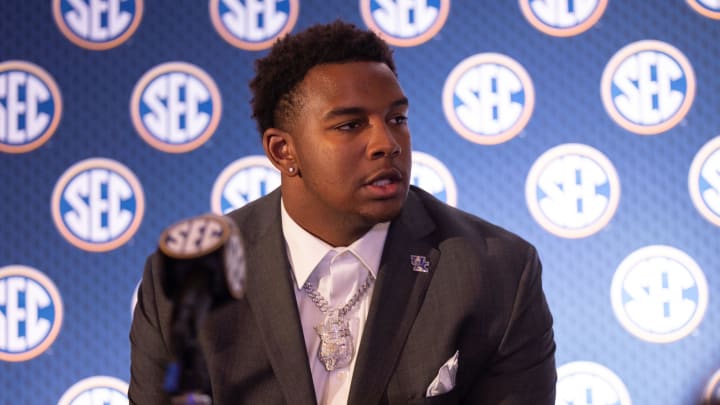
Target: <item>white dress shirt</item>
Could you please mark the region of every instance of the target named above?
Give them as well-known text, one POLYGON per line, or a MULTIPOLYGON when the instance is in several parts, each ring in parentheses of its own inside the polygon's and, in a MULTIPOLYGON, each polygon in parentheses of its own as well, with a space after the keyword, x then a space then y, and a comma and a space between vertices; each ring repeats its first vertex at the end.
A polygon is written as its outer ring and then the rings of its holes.
POLYGON ((334 307, 341 308, 366 279, 369 272, 373 277, 377 277, 383 248, 389 227, 389 222, 377 224, 364 235, 347 247, 333 247, 308 232, 298 225, 289 215, 281 201, 282 228, 286 243, 289 261, 291 265, 295 282, 295 296, 298 307, 317 400, 320 405, 343 405, 347 403, 354 367, 369 308, 373 289, 373 284, 345 316, 348 321, 354 344, 354 355, 348 366, 328 372, 318 358, 318 352, 321 340, 314 327, 322 322, 323 314, 302 289, 305 282, 310 282, 325 299, 334 307), (356 276, 346 279, 343 286, 333 285, 331 278, 331 271, 336 262, 349 262, 356 268, 356 276), (338 291, 343 289, 351 292, 347 298, 335 299, 338 291))

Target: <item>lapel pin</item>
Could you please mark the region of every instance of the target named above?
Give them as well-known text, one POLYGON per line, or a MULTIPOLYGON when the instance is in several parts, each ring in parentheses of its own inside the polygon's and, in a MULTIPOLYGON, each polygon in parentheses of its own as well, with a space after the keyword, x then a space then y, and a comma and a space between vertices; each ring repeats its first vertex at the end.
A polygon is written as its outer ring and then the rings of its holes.
POLYGON ((410 255, 410 261, 413 268, 413 271, 425 273, 429 272, 430 263, 428 259, 424 256, 410 255))

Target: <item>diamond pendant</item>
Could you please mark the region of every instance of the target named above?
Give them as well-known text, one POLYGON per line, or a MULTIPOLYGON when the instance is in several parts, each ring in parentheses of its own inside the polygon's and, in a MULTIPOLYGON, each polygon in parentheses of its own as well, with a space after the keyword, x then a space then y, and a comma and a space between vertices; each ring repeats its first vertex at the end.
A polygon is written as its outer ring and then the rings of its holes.
POLYGON ((344 367, 349 365, 353 357, 354 347, 352 336, 349 329, 349 323, 340 315, 338 310, 334 310, 327 313, 322 322, 314 328, 321 340, 318 357, 325 367, 327 371, 331 371, 335 369, 344 367))

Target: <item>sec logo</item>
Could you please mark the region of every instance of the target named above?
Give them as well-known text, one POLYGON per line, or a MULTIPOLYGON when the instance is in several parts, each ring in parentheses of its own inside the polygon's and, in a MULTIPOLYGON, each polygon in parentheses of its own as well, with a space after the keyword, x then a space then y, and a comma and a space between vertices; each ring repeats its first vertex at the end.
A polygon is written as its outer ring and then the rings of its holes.
POLYGON ((300 5, 298 0, 210 0, 209 7, 212 23, 215 29, 223 39, 235 47, 246 50, 255 51, 269 48, 279 38, 292 31, 297 21, 300 5))
POLYGON ((704 145, 696 155, 692 162, 688 177, 689 192, 693 203, 702 216, 715 225, 720 226, 720 135, 704 145))
POLYGON ((716 0, 687 0, 688 5, 694 10, 704 16, 713 19, 720 20, 720 1, 716 0))
POLYGON ((169 153, 184 153, 195 149, 202 145, 212 136, 220 121, 222 110, 221 96, 218 87, 208 74, 196 66, 182 62, 169 62, 155 67, 146 73, 139 81, 133 91, 130 104, 131 117, 134 127, 143 140, 159 150, 169 153))
POLYGON ((558 236, 568 238, 582 238, 596 233, 607 225, 616 212, 620 197, 620 182, 614 166, 608 158, 598 150, 584 144, 563 144, 550 149, 540 156, 532 166, 526 181, 526 199, 529 210, 535 220, 546 230, 558 236))
POLYGON ((604 106, 611 118, 619 125, 629 131, 642 135, 654 135, 667 131, 677 125, 685 116, 691 107, 694 99, 696 88, 695 74, 691 65, 685 56, 678 50, 667 43, 651 40, 646 40, 633 43, 623 48, 614 55, 608 63, 603 73, 601 81, 601 95, 604 106))
POLYGON ((228 241, 231 235, 231 222, 225 217, 211 214, 201 216, 182 220, 167 228, 160 237, 159 247, 162 252, 169 257, 177 259, 185 259, 196 258, 207 255, 215 251, 228 241))
POLYGON ((419 151, 412 151, 412 157, 411 184, 421 188, 430 193, 440 200, 452 206, 457 206, 457 189, 455 181, 452 175, 445 165, 439 160, 433 156, 419 151))
POLYGON ((528 122, 533 111, 535 99, 533 83, 525 70, 519 63, 506 56, 492 53, 485 53, 472 56, 464 60, 452 70, 444 85, 442 99, 445 116, 455 131, 468 140, 479 144, 488 145, 503 143, 518 135, 528 122))
POLYGON ((101 158, 92 158, 77 163, 67 169, 57 182, 52 195, 51 206, 54 222, 61 235, 72 244, 81 249, 94 252, 102 252, 114 249, 124 244, 134 235, 141 223, 145 207, 144 193, 138 180, 128 168, 113 160, 101 158))
POLYGON ((59 333, 63 319, 63 304, 59 293, 55 285, 49 278, 39 271, 30 267, 19 265, 12 265, 0 268, 0 361, 19 362, 32 359, 43 353, 52 345, 59 333))
POLYGON ((23 153, 37 149, 50 139, 58 126, 62 112, 62 101, 59 89, 54 79, 42 68, 29 62, 13 60, 0 63, 0 152, 13 153, 23 153))
POLYGON ((612 279, 611 292, 611 303, 617 319, 628 332, 645 341, 656 343, 666 343, 679 340, 689 335, 703 319, 708 304, 708 286, 704 274, 696 262, 684 252, 671 246, 654 245, 638 249, 623 260, 618 267, 612 279))
POLYGON ((135 309, 139 298, 138 293, 139 295, 141 281, 136 284, 131 297, 130 310, 131 320, 134 316, 135 309))
POLYGON ((557 369, 558 376, 555 405, 632 405, 631 399, 628 391, 622 380, 612 371, 601 364, 585 361, 577 361, 564 364, 557 369))
POLYGON ((560 37, 565 37, 577 35, 586 31, 596 24, 603 14, 608 4, 608 0, 519 0, 520 7, 525 18, 538 30, 549 35, 560 37))
POLYGON ((57 405, 128 405, 128 400, 127 394, 128 388, 128 383, 114 377, 104 376, 96 376, 84 379, 71 386, 62 396, 57 405))
POLYGON ((391 45, 406 47, 416 46, 426 42, 435 36, 445 24, 449 13, 450 5, 450 0, 400 0, 390 1, 368 0, 360 0, 360 10, 365 24, 391 45))
POLYGON ((713 375, 708 382, 704 390, 704 400, 703 405, 720 405, 720 369, 713 374, 713 375))
POLYGON ((211 211, 217 214, 225 214, 267 194, 280 186, 280 173, 263 154, 245 157, 237 160, 226 167, 217 178, 214 184, 211 195, 211 211))
POLYGON ((129 39, 139 26, 143 13, 143 0, 96 0, 90 1, 64 0, 53 0, 52 8, 55 21, 63 35, 77 46, 92 50, 106 50, 116 47, 129 39))

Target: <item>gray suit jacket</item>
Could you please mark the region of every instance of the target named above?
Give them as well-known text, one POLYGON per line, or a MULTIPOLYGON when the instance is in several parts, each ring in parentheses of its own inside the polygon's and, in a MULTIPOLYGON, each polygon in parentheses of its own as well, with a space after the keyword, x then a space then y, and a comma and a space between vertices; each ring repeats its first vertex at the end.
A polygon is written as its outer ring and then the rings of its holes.
MULTIPOLYGON (((411 186, 406 206, 390 227, 355 368, 348 403, 352 405, 371 404, 427 404, 554 405, 556 377, 552 320, 541 285, 541 266, 534 248, 522 239, 483 220, 443 204, 425 192, 411 186), (440 368, 456 351, 460 351, 455 387, 447 393, 426 399, 425 392, 440 368), (412 271, 410 255, 426 256, 432 264, 428 273, 412 271)), ((212 311, 199 335, 211 380, 214 405, 239 404, 312 404, 316 403, 279 215, 280 193, 276 191, 228 215, 236 221, 245 239, 248 272, 246 297, 212 311)), ((141 405, 170 403, 162 388, 165 364, 169 359, 168 339, 171 305, 160 289, 161 271, 154 256, 150 257, 145 270, 130 334, 132 353, 130 402, 141 405)))

